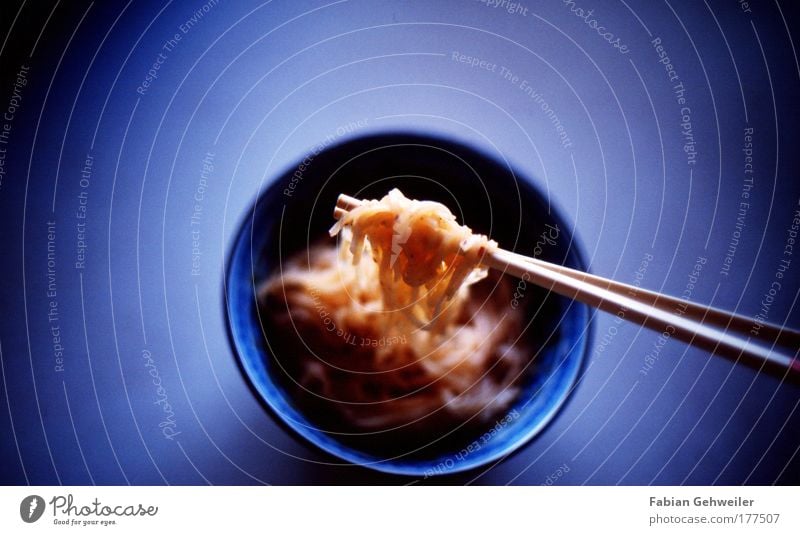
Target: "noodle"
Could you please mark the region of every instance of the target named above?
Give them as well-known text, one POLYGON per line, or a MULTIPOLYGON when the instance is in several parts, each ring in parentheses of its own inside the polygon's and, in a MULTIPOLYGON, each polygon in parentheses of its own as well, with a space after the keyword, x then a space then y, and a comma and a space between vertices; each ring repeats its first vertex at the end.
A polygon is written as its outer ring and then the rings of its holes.
POLYGON ((335 417, 347 430, 372 431, 408 425, 415 429, 462 423, 473 418, 479 423, 490 421, 513 402, 519 392, 515 382, 527 362, 523 348, 515 344, 523 327, 520 312, 507 306, 511 299, 511 288, 504 279, 485 279, 488 271, 479 265, 483 256, 497 248, 496 243, 457 223, 454 215, 441 203, 409 200, 396 188, 380 200, 366 201, 343 216, 331 230, 331 236, 340 235, 339 246, 317 245, 291 259, 259 288, 259 301, 278 354, 292 355, 285 362, 287 371, 307 398, 314 393, 315 407, 335 417))

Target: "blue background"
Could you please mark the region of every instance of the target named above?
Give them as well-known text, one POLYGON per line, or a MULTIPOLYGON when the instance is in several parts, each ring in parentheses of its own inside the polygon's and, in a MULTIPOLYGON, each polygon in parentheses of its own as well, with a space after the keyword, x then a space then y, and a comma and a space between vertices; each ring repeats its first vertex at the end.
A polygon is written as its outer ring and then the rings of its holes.
POLYGON ((547 430, 514 457, 476 473, 417 482, 339 464, 286 434, 264 410, 239 370, 226 333, 222 285, 225 256, 250 205, 264 186, 331 134, 339 141, 363 134, 400 130, 426 132, 477 146, 527 171, 570 222, 593 272, 632 284, 666 292, 680 296, 699 256, 707 259, 690 299, 752 315, 758 313, 781 259, 791 260, 766 318, 799 327, 800 259, 783 253, 800 196, 797 174, 800 71, 794 43, 798 18, 791 2, 761 3, 747 13, 735 2, 525 2, 515 14, 479 1, 220 2, 4 2, 0 10, 3 31, 1 112, 6 113, 20 67, 30 67, 12 119, 0 118, 10 129, 0 186, 1 300, 3 319, 0 324, 0 484, 482 483, 487 484, 796 484, 800 479, 799 387, 673 341, 664 344, 646 377, 639 372, 660 335, 595 314, 588 365, 571 399, 547 430), (659 37, 684 87, 697 154, 695 164, 687 163, 679 103, 652 41, 659 37), (753 128, 753 189, 728 275, 720 273, 737 226, 744 176, 744 129, 753 128), (86 201, 86 267, 75 268, 81 171, 88 154, 93 160, 86 201), (150 353, 181 434, 167 440, 158 425, 165 417, 142 352, 150 353), (572 10, 594 8, 593 18, 627 46, 627 54, 613 47, 572 10), (55 372, 49 301, 56 301, 65 369, 55 372), (55 221, 55 297, 48 297, 48 221, 55 221), (454 51, 497 65, 494 72, 454 60, 454 51), (192 275, 192 230, 199 230, 200 274, 192 275), (150 87, 137 93, 160 52, 165 57, 150 87), (208 154, 213 161, 200 202, 195 200, 208 154), (550 109, 572 141, 568 148, 559 140, 550 109), (519 84, 524 79, 542 98, 534 101, 519 84), (196 203, 202 208, 199 226, 190 225, 196 203), (501 65, 520 78, 516 83, 503 77, 501 65), (162 47, 177 33, 181 38, 169 52, 162 47))

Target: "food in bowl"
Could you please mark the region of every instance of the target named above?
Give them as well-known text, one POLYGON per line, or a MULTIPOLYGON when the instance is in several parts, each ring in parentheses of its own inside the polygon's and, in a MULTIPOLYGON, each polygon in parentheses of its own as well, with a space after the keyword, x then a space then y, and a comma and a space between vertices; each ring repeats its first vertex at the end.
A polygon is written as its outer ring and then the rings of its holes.
POLYGON ((503 276, 489 275, 480 261, 498 247, 495 242, 458 224, 452 212, 441 203, 407 199, 397 188, 379 200, 366 201, 342 215, 331 231, 339 243, 318 243, 284 261, 259 287, 257 299, 271 349, 297 402, 328 430, 336 432, 368 433, 392 430, 412 434, 433 434, 457 427, 484 427, 508 411, 519 395, 518 381, 530 362, 521 309, 510 307, 514 285, 503 276))

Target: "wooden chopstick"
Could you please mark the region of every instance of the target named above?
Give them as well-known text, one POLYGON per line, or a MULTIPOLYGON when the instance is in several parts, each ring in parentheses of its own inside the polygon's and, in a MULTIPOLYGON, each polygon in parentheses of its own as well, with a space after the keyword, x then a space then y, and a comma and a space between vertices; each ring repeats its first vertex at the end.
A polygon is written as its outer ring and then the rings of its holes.
MULTIPOLYGON (((526 280, 560 295, 576 300, 661 333, 664 337, 675 338, 718 355, 771 372, 794 382, 800 381, 800 332, 773 324, 757 322, 752 318, 672 297, 505 250, 499 249, 486 255, 482 263, 486 266, 526 280)), ((334 213, 336 219, 341 218, 347 211, 360 205, 360 200, 343 194, 339 196, 334 213)))
MULTIPOLYGON (((616 293, 625 295, 648 304, 672 311, 679 315, 696 318, 701 318, 703 323, 742 333, 749 333, 756 324, 752 318, 742 315, 729 312, 722 309, 706 306, 627 284, 621 283, 560 265, 539 260, 512 252, 507 252, 512 256, 561 273, 567 274, 598 286, 606 288, 616 293)), ((777 341, 777 345, 792 346, 800 348, 800 332, 783 327, 767 323, 761 323, 757 335, 771 341, 777 341)))

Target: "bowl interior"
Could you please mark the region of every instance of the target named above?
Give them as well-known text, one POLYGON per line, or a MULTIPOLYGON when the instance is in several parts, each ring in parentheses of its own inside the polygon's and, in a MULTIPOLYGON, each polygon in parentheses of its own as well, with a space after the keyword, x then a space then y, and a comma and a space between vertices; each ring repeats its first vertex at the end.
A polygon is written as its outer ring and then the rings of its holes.
POLYGON ((584 268, 569 227, 551 208, 532 182, 489 156, 461 144, 425 136, 398 134, 359 138, 309 155, 270 184, 246 215, 229 258, 226 288, 230 334, 243 370, 254 389, 283 425, 323 450, 346 461, 391 473, 421 476, 450 473, 471 469, 510 454, 534 436, 551 420, 566 399, 581 368, 588 332, 588 308, 529 284, 520 285, 516 306, 525 307, 528 337, 533 343, 532 365, 521 381, 521 394, 513 406, 485 429, 435 438, 430 446, 390 454, 375 447, 373 438, 331 433, 302 410, 286 387, 284 373, 271 356, 256 301, 256 287, 288 257, 324 237, 332 222, 332 209, 340 192, 363 198, 379 198, 395 186, 411 198, 436 200, 448 206, 462 223, 497 240, 501 247, 578 269, 584 268))

